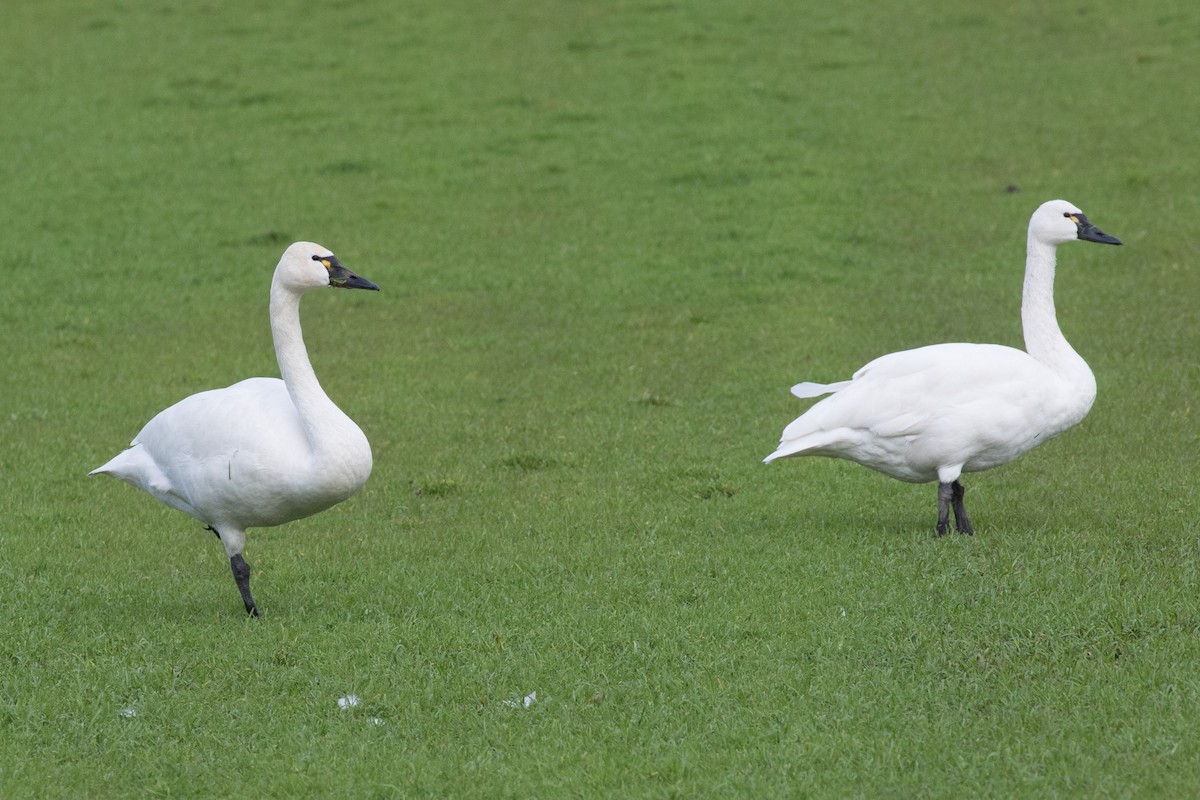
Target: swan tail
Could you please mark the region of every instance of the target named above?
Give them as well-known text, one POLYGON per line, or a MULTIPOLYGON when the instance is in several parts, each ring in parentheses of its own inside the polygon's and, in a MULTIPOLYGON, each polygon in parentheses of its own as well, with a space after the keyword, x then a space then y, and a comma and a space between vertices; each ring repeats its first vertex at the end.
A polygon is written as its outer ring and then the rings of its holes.
POLYGON ((786 438, 782 440, 776 450, 763 459, 763 463, 770 463, 775 460, 787 457, 813 454, 812 452, 830 443, 835 437, 828 432, 823 431, 793 438, 786 438))
POLYGON ((94 469, 87 473, 88 477, 103 474, 108 474, 126 480, 128 475, 132 474, 133 468, 131 453, 134 449, 131 447, 114 457, 104 464, 94 469))
POLYGON ((770 454, 765 458, 763 459, 763 463, 768 464, 775 460, 785 456, 780 450, 776 450, 776 451, 770 454))
POLYGON ((169 486, 169 482, 153 459, 140 443, 136 442, 101 466, 89 472, 88 476, 106 474, 154 493, 165 490, 169 486))
MULTIPOLYGON (((211 522, 195 507, 190 498, 176 488, 172 481, 140 442, 135 441, 131 446, 103 465, 89 472, 88 476, 107 474, 142 490, 147 492, 161 502, 206 523, 211 522)), ((225 542, 225 526, 221 526, 221 539, 225 542)))
POLYGON ((799 398, 806 399, 837 392, 845 388, 850 385, 851 381, 847 380, 830 384, 823 384, 812 382, 802 382, 795 385, 790 390, 793 395, 799 398))

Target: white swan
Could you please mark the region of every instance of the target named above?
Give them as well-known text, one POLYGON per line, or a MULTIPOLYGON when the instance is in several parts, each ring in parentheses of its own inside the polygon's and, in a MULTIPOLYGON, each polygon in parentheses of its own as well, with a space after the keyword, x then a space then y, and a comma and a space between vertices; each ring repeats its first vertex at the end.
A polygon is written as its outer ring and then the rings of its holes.
POLYGON ((249 586, 250 567, 242 557, 246 528, 278 525, 316 513, 347 499, 365 483, 372 469, 371 447, 359 427, 328 398, 317 380, 304 345, 299 318, 300 298, 306 291, 327 286, 378 290, 378 286, 348 270, 328 249, 314 243, 298 242, 286 249, 274 273, 270 293, 270 322, 281 378, 250 378, 228 387, 195 394, 162 411, 146 424, 127 449, 88 475, 109 474, 144 490, 160 501, 207 524, 225 546, 247 613, 259 616, 249 586))
POLYGON ((1097 229, 1077 207, 1060 199, 1043 203, 1033 214, 1028 227, 1026 268, 1022 304, 1022 322, 1026 351, 999 345, 958 343, 939 344, 885 355, 863 366, 850 380, 832 384, 800 383, 791 390, 802 399, 832 393, 784 429, 779 447, 764 462, 790 456, 815 455, 848 459, 906 482, 939 481, 937 535, 945 535, 951 506, 959 533, 974 533, 964 507, 960 474, 1001 466, 1082 421, 1095 399, 1096 385, 1092 372, 1063 336, 1056 319, 1053 295, 1057 245, 1077 239, 1119 246, 1121 241, 1097 229))

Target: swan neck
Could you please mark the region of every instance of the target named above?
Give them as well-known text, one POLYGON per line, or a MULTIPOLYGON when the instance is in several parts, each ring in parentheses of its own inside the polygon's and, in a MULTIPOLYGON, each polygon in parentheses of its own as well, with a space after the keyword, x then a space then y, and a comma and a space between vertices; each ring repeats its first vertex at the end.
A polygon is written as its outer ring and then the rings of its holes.
POLYGON ((329 407, 333 405, 320 385, 308 356, 302 333, 299 316, 301 294, 285 287, 276 279, 272 284, 270 296, 270 321, 274 345, 281 377, 312 441, 320 428, 319 421, 329 413, 329 407))
POLYGON ((1056 247, 1030 235, 1027 246, 1027 260, 1022 302, 1022 323, 1026 349, 1033 357, 1050 365, 1058 365, 1064 360, 1079 360, 1078 356, 1066 340, 1058 324, 1054 300, 1054 284, 1056 265, 1056 247))

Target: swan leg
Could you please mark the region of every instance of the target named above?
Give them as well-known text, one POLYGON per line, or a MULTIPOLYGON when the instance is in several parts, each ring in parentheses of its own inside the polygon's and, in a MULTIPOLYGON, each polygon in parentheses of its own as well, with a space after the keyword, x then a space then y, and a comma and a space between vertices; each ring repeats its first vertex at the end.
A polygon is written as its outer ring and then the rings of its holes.
POLYGON ((967 516, 963 500, 965 495, 965 489, 959 481, 955 480, 951 485, 952 491, 951 502, 955 519, 955 528, 958 533, 969 535, 973 535, 974 529, 967 516))
POLYGON ((259 613, 250 591, 250 566, 244 559, 241 552, 245 542, 245 536, 244 531, 231 527, 225 527, 224 534, 213 526, 208 524, 207 529, 213 532, 222 543, 230 557, 230 563, 234 578, 244 603, 247 614, 258 618, 259 613))
POLYGON ((252 597, 249 584, 250 574, 250 567, 241 554, 237 553, 230 558, 231 566, 236 583, 243 600, 247 614, 258 618, 259 613, 252 597))
POLYGON ((948 532, 950 507, 954 492, 953 485, 951 482, 939 482, 938 487, 938 505, 937 536, 944 536, 948 532))

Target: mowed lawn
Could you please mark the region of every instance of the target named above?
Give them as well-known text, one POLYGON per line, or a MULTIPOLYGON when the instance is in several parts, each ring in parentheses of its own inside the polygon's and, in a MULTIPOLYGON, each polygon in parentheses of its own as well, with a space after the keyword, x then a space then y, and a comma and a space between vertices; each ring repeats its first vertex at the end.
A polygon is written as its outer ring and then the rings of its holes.
POLYGON ((50 1, 5 7, 0 66, 0 480, 0 797, 623 797, 1188 797, 1200 793, 1200 407, 1200 149, 1200 9, 1173 2, 1015 3, 575 2, 116 3, 50 1), (1125 247, 1061 247, 1056 299, 1063 331, 1096 372, 1099 399, 1082 425, 1009 466, 965 479, 976 536, 933 537, 937 492, 822 458, 760 464, 805 404, 787 393, 797 380, 838 381, 882 353, 945 340, 1021 344, 1019 313, 1026 221, 1044 199, 1070 199, 1125 247), (246 619, 223 550, 202 525, 119 482, 84 475, 119 451, 154 413, 191 393, 277 372, 265 313, 271 270, 288 243, 317 240, 383 291, 310 294, 301 309, 310 353, 324 387, 372 440, 376 467, 364 490, 332 511, 279 528, 251 530, 247 550, 262 619, 246 619))

